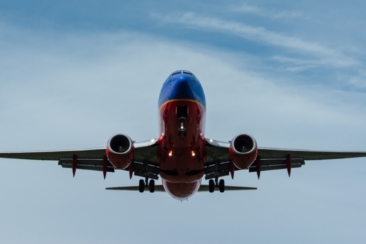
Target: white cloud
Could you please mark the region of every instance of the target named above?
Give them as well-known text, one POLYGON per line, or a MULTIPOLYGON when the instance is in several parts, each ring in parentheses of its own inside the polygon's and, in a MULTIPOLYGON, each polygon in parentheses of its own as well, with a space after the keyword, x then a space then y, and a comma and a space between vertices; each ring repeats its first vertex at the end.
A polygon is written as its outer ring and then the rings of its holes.
POLYGON ((335 68, 342 67, 348 67, 353 65, 351 64, 357 65, 349 59, 343 58, 334 59, 331 57, 326 57, 318 59, 310 58, 297 58, 281 56, 274 56, 270 59, 277 62, 285 64, 289 67, 286 69, 290 71, 297 72, 315 68, 324 67, 334 66, 335 68))
POLYGON ((345 80, 350 84, 357 89, 365 89, 366 87, 366 72, 364 71, 360 71, 354 75, 339 75, 338 78, 340 80, 345 80))
POLYGON ((320 44, 303 40, 303 39, 286 35, 276 32, 270 31, 262 27, 255 27, 241 23, 231 21, 227 21, 216 18, 197 16, 195 13, 189 12, 183 14, 180 16, 163 15, 153 14, 152 16, 159 19, 164 22, 171 23, 178 23, 186 25, 190 27, 203 29, 205 30, 209 29, 235 35, 248 40, 274 46, 281 47, 285 49, 302 53, 300 54, 311 56, 317 59, 322 63, 336 68, 354 66, 359 63, 352 58, 344 55, 335 49, 329 48, 320 44))
POLYGON ((303 16, 302 12, 296 11, 289 11, 287 10, 283 11, 269 10, 261 8, 261 7, 245 3, 239 6, 230 6, 229 9, 230 11, 244 13, 248 13, 257 15, 265 17, 269 17, 277 19, 299 18, 303 16))
MULTIPOLYGON (((127 132, 135 141, 157 136, 157 100, 160 87, 171 71, 182 68, 194 72, 201 81, 207 95, 207 134, 217 139, 230 140, 236 133, 251 132, 261 145, 297 148, 324 149, 364 149, 366 135, 365 126, 366 116, 365 97, 361 94, 338 91, 328 87, 300 86, 285 74, 270 73, 262 66, 251 69, 252 57, 233 54, 190 43, 183 43, 136 33, 57 33, 10 31, 3 30, 0 46, 2 69, 0 75, 0 150, 36 150, 104 146, 112 133, 127 132)), ((137 176, 130 181, 125 171, 109 174, 104 182, 100 173, 78 171, 74 180, 69 170, 59 168, 56 162, 33 162, 1 159, 0 182, 2 193, 1 221, 2 239, 6 242, 73 242, 81 243, 153 242, 160 243, 163 229, 165 238, 185 243, 195 240, 199 242, 243 242, 243 237, 236 234, 244 230, 250 234, 245 237, 248 242, 267 242, 274 238, 280 242, 301 238, 305 242, 321 240, 327 225, 326 235, 350 241, 349 236, 343 225, 334 225, 329 220, 336 212, 338 220, 351 222, 354 240, 364 238, 365 219, 359 217, 365 215, 365 188, 351 186, 363 186, 365 166, 361 161, 347 161, 346 171, 342 161, 320 162, 309 162, 302 169, 294 170, 290 180, 284 171, 263 173, 259 182, 253 174, 237 172, 234 180, 225 179, 227 185, 259 186, 258 192, 199 194, 181 205, 165 194, 142 194, 130 192, 105 192, 104 186, 137 185, 137 176), (141 235, 141 216, 147 216, 156 222, 144 231, 146 235, 141 235), (230 225, 222 236, 222 222, 216 219, 225 219, 230 225), (212 234, 202 233, 202 225, 209 226, 212 234), (299 220, 307 229, 306 233, 298 226, 299 220), (267 230, 266 235, 261 235, 263 227, 267 230), (286 228, 286 235, 277 235, 286 228), (274 224, 281 218, 281 225, 274 224), (215 211, 224 207, 226 211, 215 211)))

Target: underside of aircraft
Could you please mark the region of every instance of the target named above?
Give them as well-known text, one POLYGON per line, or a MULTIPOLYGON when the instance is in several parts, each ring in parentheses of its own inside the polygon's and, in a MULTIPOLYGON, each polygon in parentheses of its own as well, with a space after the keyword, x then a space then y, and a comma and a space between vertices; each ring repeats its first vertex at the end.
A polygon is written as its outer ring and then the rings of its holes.
POLYGON ((345 158, 366 157, 366 152, 315 151, 271 148, 260 148, 253 136, 246 134, 237 134, 231 141, 223 142, 205 137, 206 102, 202 86, 196 77, 190 71, 180 70, 171 74, 164 83, 160 93, 158 104, 159 112, 159 133, 157 138, 143 142, 133 142, 131 138, 124 134, 115 135, 108 142, 106 148, 53 151, 23 152, 8 152, 0 153, 0 158, 7 158, 37 160, 57 161, 60 166, 71 169, 74 177, 77 169, 101 171, 105 179, 107 172, 122 170, 128 172, 130 179, 134 176, 141 177, 138 186, 126 186, 105 188, 109 190, 126 190, 144 192, 146 189, 151 192, 168 192, 171 196, 180 200, 186 199, 197 192, 214 192, 216 189, 221 192, 235 190, 255 190, 255 187, 232 186, 225 186, 225 181, 222 177, 230 175, 233 179, 237 170, 246 170, 257 173, 259 179, 262 171, 285 169, 290 177, 292 168, 299 168, 304 165, 306 160, 340 159, 345 158), (208 185, 200 184, 203 178, 209 181, 208 185), (162 178, 162 185, 155 185, 155 181, 162 178))

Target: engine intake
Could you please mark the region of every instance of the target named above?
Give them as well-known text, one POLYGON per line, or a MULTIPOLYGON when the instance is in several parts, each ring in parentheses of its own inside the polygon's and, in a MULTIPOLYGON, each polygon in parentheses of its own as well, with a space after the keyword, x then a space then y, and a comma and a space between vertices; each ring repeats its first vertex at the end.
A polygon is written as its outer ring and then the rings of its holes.
POLYGON ((132 161, 134 156, 134 149, 132 141, 128 136, 121 134, 119 134, 114 136, 108 141, 106 150, 106 154, 109 160, 113 165, 115 167, 119 169, 124 169, 128 167, 132 161))
POLYGON ((249 167, 255 160, 257 156, 258 153, 257 144, 254 138, 249 135, 245 134, 243 134, 236 136, 232 141, 231 146, 229 149, 229 153, 232 161, 238 169, 245 169, 249 167))

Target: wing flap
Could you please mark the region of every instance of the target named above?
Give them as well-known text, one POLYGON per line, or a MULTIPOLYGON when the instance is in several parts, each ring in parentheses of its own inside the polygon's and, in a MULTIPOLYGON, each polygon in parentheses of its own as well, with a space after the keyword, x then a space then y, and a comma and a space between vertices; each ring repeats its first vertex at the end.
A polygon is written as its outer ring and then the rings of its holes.
MULTIPOLYGON (((260 171, 265 171, 283 169, 287 169, 287 165, 286 158, 279 158, 277 159, 266 159, 260 160, 260 171)), ((301 166, 305 164, 305 162, 303 158, 291 158, 291 168, 300 168, 301 166)), ((256 160, 249 168, 249 172, 257 172, 257 168, 258 166, 256 160)))
MULTIPOLYGON (((90 170, 99 171, 103 171, 103 160, 97 159, 79 159, 77 160, 76 169, 90 170)), ((63 169, 64 168, 72 168, 73 160, 72 158, 62 158, 61 160, 60 158, 58 165, 61 165, 63 169)), ((106 172, 114 172, 115 170, 112 164, 108 161, 107 162, 106 172)))
MULTIPOLYGON (((103 167, 99 166, 94 166, 82 165, 78 165, 77 164, 76 169, 88 170, 99 171, 103 171, 103 167)), ((115 172, 115 169, 110 167, 107 167, 106 170, 106 172, 115 172)), ((62 168, 72 168, 72 165, 62 165, 62 168)))

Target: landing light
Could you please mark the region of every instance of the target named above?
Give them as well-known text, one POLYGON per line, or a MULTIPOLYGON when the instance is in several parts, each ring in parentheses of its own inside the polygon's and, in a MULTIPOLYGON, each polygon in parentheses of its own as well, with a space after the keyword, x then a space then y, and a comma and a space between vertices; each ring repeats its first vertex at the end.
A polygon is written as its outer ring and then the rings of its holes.
POLYGON ((171 157, 173 155, 173 151, 171 151, 167 154, 171 157))
POLYGON ((194 157, 196 155, 194 151, 191 152, 192 157, 194 157))

